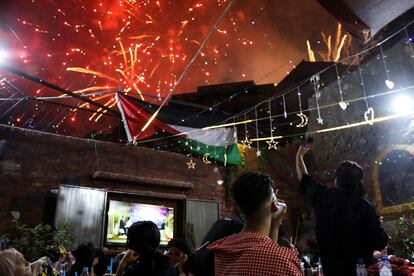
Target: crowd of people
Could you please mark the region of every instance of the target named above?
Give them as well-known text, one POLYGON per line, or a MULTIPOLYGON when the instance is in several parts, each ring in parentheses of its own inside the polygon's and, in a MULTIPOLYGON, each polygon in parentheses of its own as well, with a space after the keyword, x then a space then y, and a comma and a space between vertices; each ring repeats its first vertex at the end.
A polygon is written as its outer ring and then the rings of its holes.
MULTIPOLYGON (((62 247, 58 247, 59 257, 53 262, 45 258, 29 264, 20 253, 14 249, 8 249, 0 252, 0 275, 21 276, 36 275, 46 275, 48 267, 52 267, 60 275, 81 276, 85 266, 90 276, 99 276, 109 272, 119 276, 147 275, 162 276, 190 276, 199 275, 203 276, 274 275, 304 275, 303 264, 295 247, 285 240, 281 241, 279 229, 286 215, 287 205, 277 197, 276 185, 269 176, 259 173, 249 172, 240 176, 232 186, 231 192, 236 206, 242 216, 236 219, 219 219, 207 233, 200 248, 193 253, 184 239, 174 238, 168 243, 167 247, 160 251, 160 233, 156 225, 150 221, 141 221, 133 224, 128 228, 126 250, 109 261, 110 256, 104 251, 95 249, 91 243, 82 242, 73 253, 62 247)), ((388 239, 374 208, 365 198, 362 168, 354 162, 348 161, 341 163, 337 169, 335 187, 331 188, 319 183, 309 175, 303 158, 309 149, 301 146, 296 154, 296 168, 299 184, 306 198, 312 205, 316 218, 316 235, 319 248, 321 265, 325 276, 356 275, 357 259, 362 260, 367 266, 375 261, 374 251, 380 252, 386 247, 388 239)))

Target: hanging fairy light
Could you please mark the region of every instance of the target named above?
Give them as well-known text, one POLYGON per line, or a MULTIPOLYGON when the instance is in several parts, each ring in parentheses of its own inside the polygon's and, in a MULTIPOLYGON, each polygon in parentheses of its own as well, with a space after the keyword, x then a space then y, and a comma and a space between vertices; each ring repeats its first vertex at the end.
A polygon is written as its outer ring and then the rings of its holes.
MULTIPOLYGON (((257 110, 257 106, 255 106, 255 115, 256 121, 255 119, 256 131, 256 139, 260 138, 259 137, 258 122, 257 110)), ((261 156, 260 146, 259 144, 259 140, 257 140, 256 143, 256 148, 257 148, 256 152, 256 156, 259 157, 261 156)))
POLYGON ((344 101, 342 88, 341 85, 341 77, 339 75, 337 63, 335 63, 336 76, 337 78, 338 85, 340 97, 339 107, 340 106, 342 110, 346 110, 348 104, 344 101))
MULTIPOLYGON (((250 149, 251 149, 251 145, 252 141, 251 142, 248 136, 247 123, 244 123, 245 129, 245 139, 241 142, 243 145, 245 149, 246 147, 250 149)), ((244 114, 245 120, 246 122, 247 120, 247 114, 244 114)))
POLYGON ((283 112, 284 118, 287 118, 286 104, 285 99, 285 95, 283 92, 282 97, 283 104, 284 114, 283 112))
POLYGON ((365 102, 367 110, 364 112, 364 118, 365 120, 369 125, 373 125, 374 123, 375 115, 374 110, 373 108, 369 106, 365 86, 364 80, 363 78, 361 66, 360 67, 361 62, 359 56, 358 57, 358 69, 361 83, 360 84, 362 88, 365 102))
POLYGON ((315 93, 315 97, 317 109, 318 116, 317 121, 318 124, 323 125, 323 120, 320 113, 320 108, 319 103, 320 93, 319 88, 320 90, 320 78, 319 74, 315 74, 315 75, 311 77, 310 82, 312 83, 315 93))
POLYGON ((305 127, 308 123, 308 117, 303 113, 301 101, 301 94, 300 89, 301 88, 297 87, 298 92, 297 93, 298 97, 299 109, 300 112, 297 114, 296 114, 301 120, 301 122, 300 123, 295 126, 299 128, 305 127))
POLYGON ((404 30, 405 33, 407 38, 407 42, 406 43, 408 44, 410 51, 411 55, 409 56, 412 58, 414 58, 414 50, 411 44, 412 44, 413 39, 410 36, 408 32, 407 27, 405 27, 404 30))
POLYGON ((386 57, 383 52, 382 45, 381 43, 379 46, 385 71, 386 75, 386 79, 385 82, 386 86, 390 89, 393 89, 394 87, 394 83, 390 78, 389 71, 386 60, 386 57))
POLYGON ((272 115, 271 106, 271 102, 269 99, 268 104, 269 111, 268 109, 269 117, 269 121, 270 131, 271 139, 265 142, 268 144, 268 149, 277 149, 277 144, 279 143, 275 141, 273 135, 273 125, 272 120, 273 122, 272 115))

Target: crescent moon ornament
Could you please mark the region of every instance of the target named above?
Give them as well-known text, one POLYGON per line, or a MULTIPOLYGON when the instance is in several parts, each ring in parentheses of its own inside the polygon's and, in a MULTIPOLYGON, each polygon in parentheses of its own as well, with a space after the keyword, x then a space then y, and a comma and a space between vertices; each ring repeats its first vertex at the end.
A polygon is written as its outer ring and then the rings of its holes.
POLYGON ((300 113, 296 114, 296 115, 301 118, 301 122, 300 123, 295 126, 299 128, 305 127, 308 123, 308 118, 305 114, 301 113, 300 113))
POLYGON ((205 153, 203 157, 203 162, 206 164, 211 164, 211 161, 207 158, 209 157, 209 153, 205 153))

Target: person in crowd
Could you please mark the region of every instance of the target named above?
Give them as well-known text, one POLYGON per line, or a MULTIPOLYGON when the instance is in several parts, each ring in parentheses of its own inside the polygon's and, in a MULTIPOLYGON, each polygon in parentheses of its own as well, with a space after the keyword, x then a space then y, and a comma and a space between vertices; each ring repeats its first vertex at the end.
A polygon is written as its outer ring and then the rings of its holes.
POLYGON ((27 262, 22 254, 14 248, 10 248, 2 251, 0 251, 0 275, 9 276, 35 276, 39 275, 42 271, 43 266, 47 263, 47 257, 42 257, 37 261, 33 263, 27 262))
POLYGON ((216 221, 207 233, 203 239, 201 243, 201 248, 197 251, 196 256, 196 266, 197 264, 196 275, 199 276, 215 276, 214 263, 214 252, 210 250, 205 246, 218 240, 231 235, 239 233, 243 227, 243 222, 237 218, 232 219, 220 219, 216 221))
POLYGON ((82 272, 84 267, 87 267, 90 276, 96 276, 95 272, 94 271, 94 266, 98 264, 98 259, 97 252, 92 243, 90 242, 81 242, 83 243, 79 244, 74 254, 76 260, 67 276, 70 276, 81 275, 82 272))
POLYGON ((124 216, 121 216, 121 218, 119 222, 119 230, 121 230, 120 232, 121 236, 122 234, 125 235, 127 234, 126 229, 126 224, 124 216))
POLYGON ((107 256, 107 248, 103 247, 104 248, 99 248, 95 249, 95 255, 97 259, 93 268, 96 276, 103 276, 106 272, 107 268, 110 263, 110 258, 111 257, 107 256))
POLYGON ((127 240, 127 245, 128 249, 125 253, 117 268, 116 275, 119 276, 123 275, 128 276, 138 275, 149 276, 176 276, 177 273, 172 263, 168 257, 161 254, 158 250, 160 242, 160 233, 156 225, 150 221, 141 221, 130 225, 132 226, 128 229, 127 240))
POLYGON ((236 204, 240 210, 245 219, 244 227, 240 233, 218 240, 207 247, 215 252, 215 275, 220 276, 224 275, 231 276, 246 276, 273 275, 288 276, 293 275, 298 276, 302 274, 299 260, 294 250, 277 244, 278 235, 278 231, 286 212, 285 205, 279 203, 272 188, 273 182, 269 176, 259 173, 249 172, 240 176, 235 182, 232 188, 232 194, 236 204))
POLYGON ((178 272, 179 276, 195 276, 195 255, 191 251, 187 243, 184 239, 180 238, 174 238, 170 240, 165 249, 165 253, 171 260, 176 268, 178 272))
POLYGON ((66 273, 70 271, 72 266, 75 262, 75 257, 70 253, 72 252, 67 251, 65 247, 61 245, 62 246, 59 246, 57 250, 57 254, 58 258, 52 265, 58 272, 64 271, 66 273))
POLYGON ((387 245, 388 237, 381 226, 380 218, 376 215, 375 209, 365 198, 365 191, 363 183, 363 170, 357 163, 350 161, 345 161, 340 164, 336 171, 335 188, 329 188, 317 182, 309 175, 305 164, 303 158, 309 149, 300 145, 296 157, 296 166, 297 174, 301 187, 305 193, 307 198, 312 204, 316 218, 316 235, 322 263, 324 274, 326 276, 356 275, 356 258, 363 258, 366 265, 372 264, 374 250, 381 250, 387 245))

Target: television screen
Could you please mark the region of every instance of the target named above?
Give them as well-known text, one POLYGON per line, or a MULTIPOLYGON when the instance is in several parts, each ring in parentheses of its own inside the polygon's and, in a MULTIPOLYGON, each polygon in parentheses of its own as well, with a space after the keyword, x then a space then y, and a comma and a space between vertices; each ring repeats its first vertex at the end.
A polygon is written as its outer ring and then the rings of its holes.
POLYGON ((109 205, 107 225, 107 231, 106 244, 126 244, 128 229, 134 222, 145 221, 153 221, 157 226, 160 231, 161 237, 160 245, 165 245, 173 238, 174 228, 174 208, 157 205, 127 202, 124 201, 110 200, 109 205))

